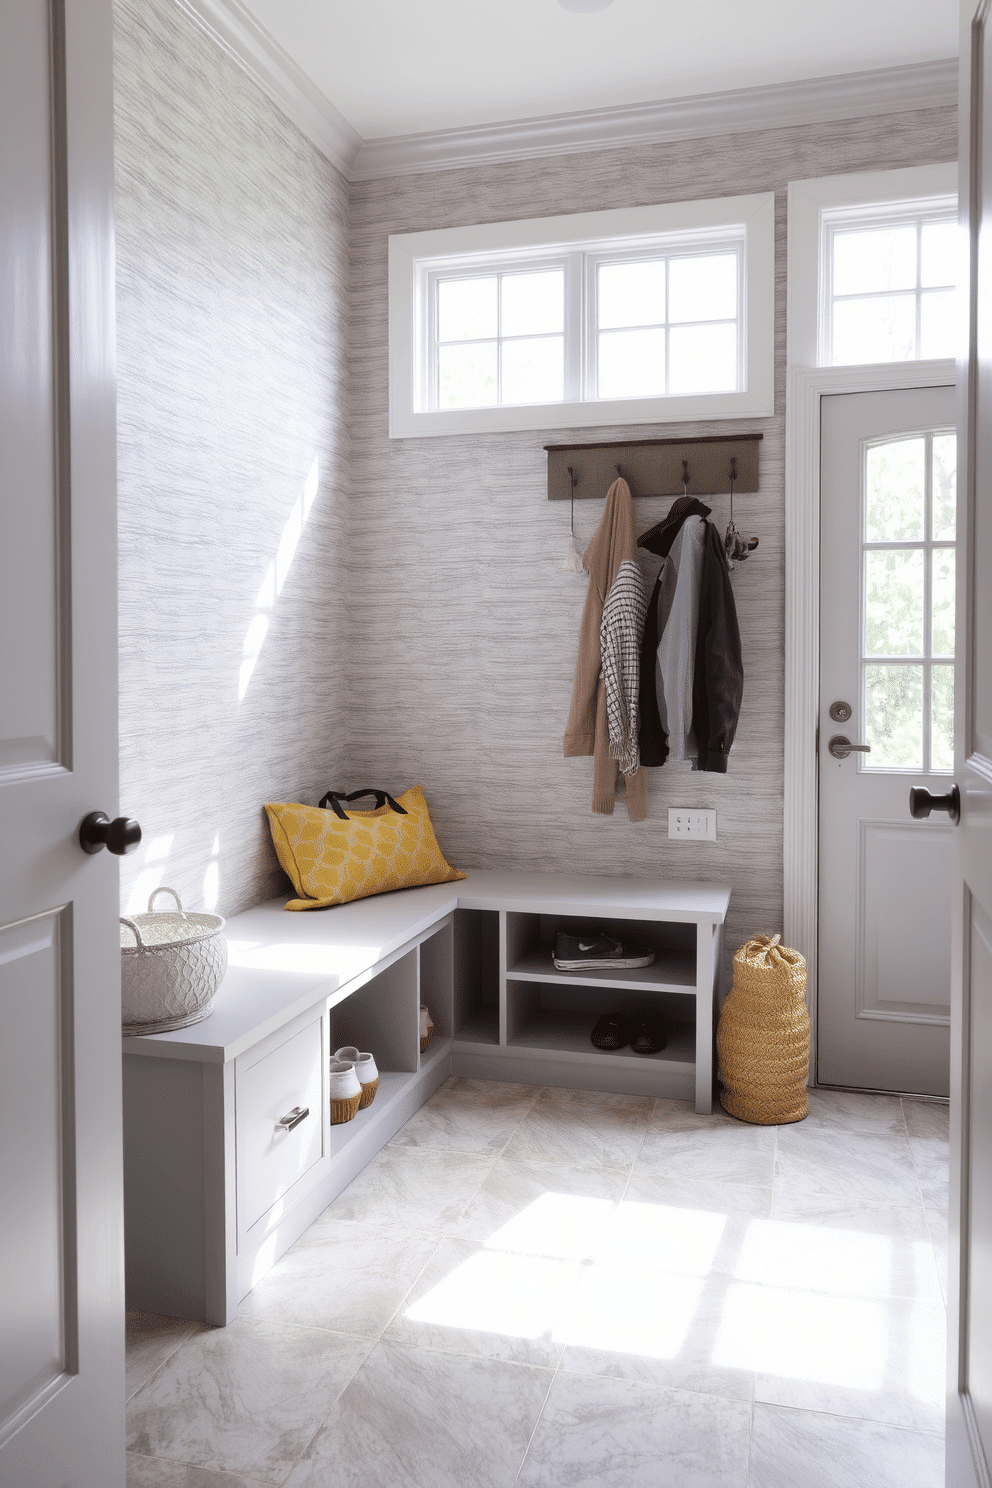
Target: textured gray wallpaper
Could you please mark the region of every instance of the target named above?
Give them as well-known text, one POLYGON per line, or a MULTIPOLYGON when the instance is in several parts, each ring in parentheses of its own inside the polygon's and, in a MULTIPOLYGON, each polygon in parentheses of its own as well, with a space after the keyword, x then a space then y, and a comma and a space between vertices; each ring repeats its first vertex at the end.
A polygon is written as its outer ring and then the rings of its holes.
MULTIPOLYGON (((398 789, 422 780, 443 848, 453 864, 726 879, 734 889, 728 936, 731 951, 752 933, 781 929, 784 609, 785 186, 789 179, 955 158, 955 112, 945 110, 527 162, 354 185, 351 198, 351 497, 348 553, 352 582, 348 701, 350 779, 398 789), (387 234, 472 223, 769 190, 777 192, 777 416, 739 424, 665 425, 658 434, 719 433, 735 427, 763 430, 761 494, 737 502, 737 524, 761 546, 734 577, 746 666, 744 703, 728 776, 694 775, 681 765, 649 772, 649 820, 632 826, 620 805, 612 819, 590 814, 592 760, 561 757, 586 580, 561 570, 568 534, 568 507, 547 501, 544 443, 562 439, 558 431, 392 441, 387 440, 387 234), (716 807, 719 841, 690 847, 667 839, 668 806, 716 807)), ((602 501, 576 503, 576 534, 584 547, 602 514, 602 501)), ((670 503, 638 502, 639 530, 654 523, 670 503)), ((616 429, 581 430, 582 441, 615 437, 616 429)), ((714 503, 714 517, 726 523, 727 499, 714 503)), ((629 437, 649 437, 651 427, 622 430, 629 437)))
MULTIPOLYGON (((782 859, 785 186, 789 179, 954 158, 954 111, 926 112, 357 184, 349 191, 340 176, 170 0, 119 0, 116 6, 122 809, 143 821, 145 845, 123 864, 123 904, 140 908, 151 884, 174 883, 193 906, 215 903, 226 915, 284 890, 258 809, 265 798, 316 798, 323 786, 424 784, 443 848, 454 863, 726 879, 733 885, 730 949, 753 932, 781 927, 782 859), (745 700, 728 776, 694 775, 677 765, 650 772, 649 820, 632 827, 622 806, 611 819, 591 815, 591 761, 561 757, 586 580, 563 571, 568 509, 547 502, 544 445, 560 431, 393 442, 387 440, 387 233, 767 189, 778 193, 777 416, 740 425, 763 430, 761 495, 741 500, 738 524, 762 545, 734 578, 745 651, 745 700), (716 806, 719 840, 692 848, 667 842, 668 806, 716 806)), ((584 546, 600 518, 601 501, 576 504, 577 535, 584 546)), ((659 434, 725 432, 726 424, 665 426, 659 434)), ((641 527, 656 521, 668 502, 638 503, 641 527)), ((585 441, 614 436, 607 427, 582 431, 585 441)))
POLYGON ((122 905, 143 909, 149 886, 172 883, 192 907, 213 906, 228 915, 279 892, 284 882, 269 844, 260 804, 347 781, 344 663, 347 614, 344 566, 347 188, 340 176, 219 49, 169 0, 119 0, 115 8, 120 587, 121 806, 144 826, 143 848, 122 862, 122 905))

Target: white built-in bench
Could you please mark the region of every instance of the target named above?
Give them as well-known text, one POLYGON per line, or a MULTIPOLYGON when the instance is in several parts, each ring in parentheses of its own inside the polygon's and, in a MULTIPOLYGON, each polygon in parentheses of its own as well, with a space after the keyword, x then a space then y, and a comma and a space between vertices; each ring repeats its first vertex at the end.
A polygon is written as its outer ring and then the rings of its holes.
POLYGON ((123 1040, 126 1253, 128 1306, 225 1325, 243 1296, 450 1074, 694 1100, 698 1113, 712 1108, 714 1028, 729 890, 726 885, 475 870, 464 881, 391 893, 325 911, 287 913, 280 898, 229 920, 230 965, 208 1018, 187 1029, 123 1040), (657 946, 653 966, 622 972, 558 973, 550 957, 553 930, 570 922, 633 930, 657 946), (373 1051, 381 1076, 375 1102, 348 1124, 330 1125, 327 1064, 335 1048, 352 1044, 373 1051), (593 1023, 604 1012, 650 1007, 664 1013, 672 1028, 666 1048, 654 1056, 601 1052, 588 1040, 593 1023), (436 1033, 425 1054, 419 1049, 419 1004, 430 1007, 436 1033), (310 1113, 289 1132, 278 1124, 296 1106, 310 1113))

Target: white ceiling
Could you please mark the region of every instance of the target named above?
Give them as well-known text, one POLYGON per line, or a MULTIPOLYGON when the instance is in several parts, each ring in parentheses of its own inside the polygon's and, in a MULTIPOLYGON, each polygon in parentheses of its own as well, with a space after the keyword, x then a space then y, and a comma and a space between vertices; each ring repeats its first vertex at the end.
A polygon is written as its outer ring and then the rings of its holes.
POLYGON ((244 5, 364 140, 683 97, 938 60, 956 55, 958 0, 617 0, 605 10, 589 14, 570 13, 553 0, 241 0, 244 5))

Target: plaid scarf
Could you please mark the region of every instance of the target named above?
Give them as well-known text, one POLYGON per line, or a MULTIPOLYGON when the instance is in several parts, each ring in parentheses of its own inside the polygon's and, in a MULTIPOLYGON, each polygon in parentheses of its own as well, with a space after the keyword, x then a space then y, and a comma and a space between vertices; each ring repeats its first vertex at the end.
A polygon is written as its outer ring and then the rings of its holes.
POLYGON ((636 562, 626 560, 620 564, 604 605, 600 631, 601 661, 609 729, 609 751, 624 774, 631 774, 638 769, 638 698, 640 655, 645 619, 646 606, 640 570, 636 562))

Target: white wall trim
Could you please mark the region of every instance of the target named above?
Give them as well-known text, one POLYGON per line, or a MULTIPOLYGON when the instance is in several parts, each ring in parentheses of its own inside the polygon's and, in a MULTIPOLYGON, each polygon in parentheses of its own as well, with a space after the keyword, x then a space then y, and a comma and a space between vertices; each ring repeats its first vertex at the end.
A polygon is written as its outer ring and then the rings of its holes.
POLYGON ((819 608, 820 406, 822 397, 834 394, 954 385, 955 369, 952 361, 919 361, 911 363, 789 369, 786 404, 785 540, 786 544, 784 829, 783 838, 784 899, 783 934, 786 943, 799 949, 807 959, 807 993, 812 1025, 811 1077, 816 1065, 818 803, 819 608))
POLYGON ((951 59, 639 104, 377 139, 364 140, 305 73, 238 0, 174 0, 252 79, 280 110, 349 180, 365 180, 650 143, 660 143, 953 105, 957 98, 957 61, 951 59))
POLYGON ((277 107, 345 177, 350 178, 362 144, 362 138, 326 97, 238 0, 175 0, 176 4, 233 59, 277 107))

